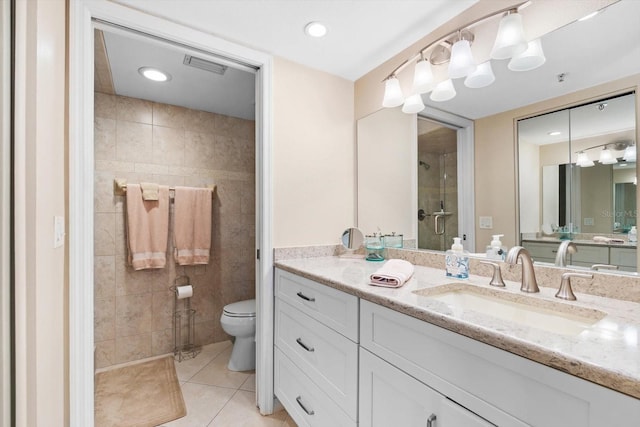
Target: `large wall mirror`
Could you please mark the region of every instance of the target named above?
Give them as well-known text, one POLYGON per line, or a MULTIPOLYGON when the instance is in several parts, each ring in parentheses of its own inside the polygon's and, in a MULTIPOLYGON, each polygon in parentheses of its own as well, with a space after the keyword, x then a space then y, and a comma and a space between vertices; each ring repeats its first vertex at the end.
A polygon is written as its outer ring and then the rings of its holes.
MULTIPOLYGON (((636 93, 627 93, 539 116, 518 121, 519 192, 521 241, 524 246, 530 245, 533 253, 537 253, 542 258, 552 258, 553 251, 546 257, 542 243, 548 243, 551 250, 560 239, 569 239, 585 245, 599 246, 600 257, 591 264, 610 264, 624 270, 636 270, 636 263, 621 264, 610 257, 610 248, 625 249, 626 258, 635 259, 636 242, 629 242, 627 234, 632 227, 637 225, 636 192, 637 185, 636 160, 636 93)), ((580 263, 590 266, 587 259, 580 263)))
MULTIPOLYGON (((428 94, 422 96, 427 109, 419 115, 429 118, 429 109, 475 120, 527 106, 544 100, 561 97, 611 81, 640 73, 639 45, 627 42, 640 39, 640 26, 635 22, 640 11, 640 2, 623 0, 606 7, 604 11, 588 21, 571 23, 541 37, 547 60, 543 66, 533 71, 515 73, 507 70, 507 61, 492 61, 496 82, 484 89, 471 89, 464 87, 461 79, 453 80, 457 93, 453 100, 437 103, 430 100, 428 94), (567 70, 566 80, 560 84, 556 74, 567 70), (602 62, 594 66, 594 58, 602 58, 602 62)), ((552 230, 573 223, 578 231, 621 237, 636 219, 624 214, 635 210, 634 182, 628 171, 634 169, 632 162, 602 168, 597 160, 593 168, 576 169, 566 165, 576 164, 578 147, 576 137, 571 148, 566 135, 588 132, 571 126, 568 109, 539 117, 553 121, 553 127, 563 135, 565 146, 548 144, 528 156, 520 146, 521 159, 538 159, 532 162, 519 161, 517 167, 520 173, 527 173, 531 179, 521 183, 520 191, 537 209, 520 209, 520 219, 515 206, 510 214, 522 232, 540 232, 543 224, 552 230), (570 198, 582 193, 579 204, 570 198), (554 162, 546 162, 546 158, 555 158, 554 162), (603 175, 611 175, 607 180, 601 179, 603 175), (553 187, 553 193, 542 190, 553 187)), ((421 223, 416 212, 422 207, 426 216, 440 210, 439 204, 419 206, 418 193, 423 178, 435 175, 440 159, 425 152, 419 152, 419 122, 415 115, 405 115, 403 133, 392 132, 384 149, 366 144, 362 137, 364 125, 381 136, 383 130, 389 131, 402 120, 401 110, 380 110, 358 121, 358 164, 358 225, 366 233, 377 230, 402 233, 414 240, 417 247, 421 223), (380 225, 382 214, 395 221, 392 229, 380 225), (394 159, 406 161, 401 172, 389 166, 394 159), (404 203, 386 197, 381 188, 388 189, 391 196, 403 197, 404 203)), ((482 191, 476 188, 469 197, 459 192, 457 209, 462 210, 474 204, 474 197, 482 198, 482 191)), ((635 131, 627 126, 616 131, 616 140, 635 141, 635 131)), ((621 104, 635 102, 630 98, 611 99, 604 112, 611 112, 621 104)), ((588 105, 578 106, 573 111, 574 118, 591 112, 588 105)), ((466 247, 472 252, 483 252, 485 240, 466 247)), ((517 165, 491 165, 475 164, 476 170, 484 167, 508 169, 517 165)), ((509 226, 493 221, 493 230, 501 230, 509 226)), ((583 134, 579 140, 587 144, 598 145, 583 134)), ((597 148, 586 153, 596 159, 599 155, 597 148)), ((444 211, 448 212, 447 198, 441 197, 436 202, 444 201, 444 211)), ((635 117, 634 109, 625 111, 628 117, 635 117)), ((622 156, 625 150, 617 150, 614 154, 622 156)), ((472 225, 477 226, 478 217, 472 219, 472 225)), ((424 219, 433 223, 432 216, 424 219)), ((517 143, 515 132, 512 144, 517 143)), ((457 157, 461 156, 459 143, 457 157)))

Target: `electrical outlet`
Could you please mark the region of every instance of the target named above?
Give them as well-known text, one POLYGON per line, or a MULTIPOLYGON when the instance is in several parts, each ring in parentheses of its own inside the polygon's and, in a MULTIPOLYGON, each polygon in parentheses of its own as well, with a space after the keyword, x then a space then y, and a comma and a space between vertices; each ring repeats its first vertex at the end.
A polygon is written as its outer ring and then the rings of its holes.
POLYGON ((594 218, 584 218, 583 225, 586 226, 593 226, 594 224, 594 218))
POLYGON ((60 247, 64 245, 65 233, 65 226, 64 217, 60 216, 54 216, 54 236, 53 247, 56 248, 60 247))
POLYGON ((479 228, 482 229, 492 229, 493 227, 493 221, 492 216, 480 216, 479 219, 479 228))

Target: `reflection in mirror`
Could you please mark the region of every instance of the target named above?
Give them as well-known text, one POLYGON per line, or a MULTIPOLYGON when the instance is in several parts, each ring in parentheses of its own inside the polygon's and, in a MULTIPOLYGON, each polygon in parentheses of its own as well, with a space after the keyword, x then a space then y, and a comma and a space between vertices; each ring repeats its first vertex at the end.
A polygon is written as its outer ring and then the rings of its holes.
POLYGON ((538 259, 549 257, 541 243, 553 244, 553 239, 572 239, 578 243, 594 245, 594 236, 599 242, 600 252, 589 259, 584 248, 572 257, 572 265, 589 266, 598 263, 619 265, 608 249, 615 242, 616 248, 634 252, 625 253, 625 263, 619 266, 623 269, 636 269, 636 263, 628 261, 635 258, 635 243, 630 244, 622 233, 627 233, 632 226, 637 225, 636 196, 637 186, 635 144, 635 94, 631 93, 519 121, 518 126, 519 187, 520 193, 520 228, 523 247, 529 245, 532 253, 538 255, 538 259))
POLYGON ((355 228, 348 228, 342 233, 341 241, 344 247, 349 250, 357 250, 361 248, 363 244, 364 240, 363 233, 359 229, 355 228))

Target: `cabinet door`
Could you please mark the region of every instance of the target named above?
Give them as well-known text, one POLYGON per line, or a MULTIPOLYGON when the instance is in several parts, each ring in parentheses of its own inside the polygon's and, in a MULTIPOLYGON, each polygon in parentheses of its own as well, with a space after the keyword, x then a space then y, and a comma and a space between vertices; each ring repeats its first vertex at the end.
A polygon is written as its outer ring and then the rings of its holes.
POLYGON ((414 426, 451 427, 488 427, 494 425, 443 396, 429 387, 365 350, 361 348, 360 359, 360 403, 359 426, 364 427, 414 426))

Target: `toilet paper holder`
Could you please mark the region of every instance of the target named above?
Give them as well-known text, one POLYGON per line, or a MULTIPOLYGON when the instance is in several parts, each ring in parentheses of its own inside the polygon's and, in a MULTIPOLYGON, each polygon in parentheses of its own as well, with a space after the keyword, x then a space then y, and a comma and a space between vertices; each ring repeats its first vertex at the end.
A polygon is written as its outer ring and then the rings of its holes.
POLYGON ((170 289, 174 296, 173 325, 173 331, 174 347, 173 349, 174 359, 180 362, 184 360, 194 358, 200 352, 201 348, 195 345, 195 318, 196 310, 191 308, 191 298, 195 289, 190 282, 190 278, 185 275, 177 277, 170 289))

